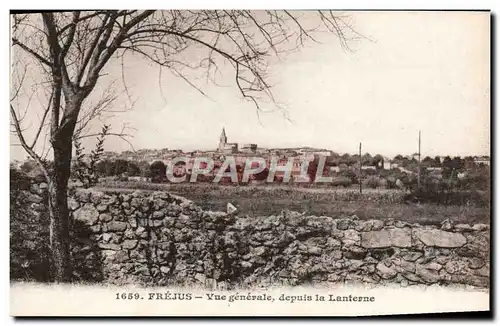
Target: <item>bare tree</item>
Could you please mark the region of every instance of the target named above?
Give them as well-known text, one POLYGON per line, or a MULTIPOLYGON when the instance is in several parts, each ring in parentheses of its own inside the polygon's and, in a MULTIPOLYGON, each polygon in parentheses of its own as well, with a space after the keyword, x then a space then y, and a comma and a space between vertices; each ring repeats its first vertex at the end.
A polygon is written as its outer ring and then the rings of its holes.
POLYGON ((267 71, 268 58, 299 49, 308 40, 314 41, 315 32, 325 31, 335 34, 343 47, 348 48, 348 35, 356 36, 349 22, 349 18, 330 11, 308 12, 273 11, 181 11, 177 10, 159 11, 120 10, 116 11, 69 12, 12 15, 12 46, 14 55, 12 73, 13 92, 10 108, 13 129, 21 145, 43 170, 49 186, 49 206, 51 225, 51 247, 54 266, 54 279, 58 282, 69 282, 72 278, 69 236, 69 212, 67 202, 67 194, 72 154, 72 141, 75 136, 84 137, 84 131, 90 122, 99 117, 105 107, 109 107, 116 95, 112 92, 103 91, 106 81, 104 74, 111 63, 119 64, 131 54, 138 54, 157 64, 160 70, 165 69, 184 80, 203 94, 203 90, 192 81, 186 71, 203 71, 207 79, 215 82, 221 63, 229 63, 234 73, 234 82, 244 99, 252 102, 259 112, 262 101, 269 100, 280 107, 274 99, 267 71), (25 111, 18 105, 19 91, 27 88, 38 97, 42 94, 43 111, 39 116, 39 123, 31 143, 26 138, 23 123, 24 113, 32 107, 25 103, 25 111), (47 135, 52 153, 53 167, 48 169, 44 150, 40 151, 36 145, 43 134, 47 135), (195 59, 185 55, 187 49, 195 47, 200 54, 195 59), (90 102, 91 94, 97 94, 101 99, 95 103, 90 102))

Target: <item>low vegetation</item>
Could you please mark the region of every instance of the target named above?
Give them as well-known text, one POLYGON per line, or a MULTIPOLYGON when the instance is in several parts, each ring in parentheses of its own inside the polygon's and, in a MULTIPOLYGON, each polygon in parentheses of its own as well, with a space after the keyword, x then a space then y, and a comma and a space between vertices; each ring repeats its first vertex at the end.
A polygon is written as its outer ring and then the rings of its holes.
POLYGON ((389 189, 364 189, 362 195, 357 188, 298 188, 286 185, 248 186, 244 187, 219 185, 215 184, 154 184, 146 182, 133 181, 123 182, 109 180, 96 185, 103 188, 134 189, 157 191, 167 191, 191 199, 205 209, 225 211, 228 201, 236 206, 241 214, 252 216, 260 216, 279 213, 283 210, 292 210, 306 213, 313 215, 323 215, 335 217, 356 215, 361 219, 386 219, 390 218, 425 224, 438 224, 448 218, 458 222, 471 223, 476 222, 489 223, 490 217, 489 194, 485 192, 475 192, 476 201, 465 200, 473 197, 469 191, 462 194, 463 202, 444 204, 429 202, 418 203, 417 198, 411 192, 389 189))

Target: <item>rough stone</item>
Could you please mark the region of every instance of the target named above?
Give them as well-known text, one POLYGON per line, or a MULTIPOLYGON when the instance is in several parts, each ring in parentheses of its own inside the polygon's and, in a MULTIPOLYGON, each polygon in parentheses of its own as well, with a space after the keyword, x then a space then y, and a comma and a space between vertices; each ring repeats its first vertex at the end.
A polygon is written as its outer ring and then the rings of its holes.
POLYGON ((101 232, 101 225, 98 224, 96 225, 89 226, 90 231, 93 233, 97 233, 101 232))
POLYGON ((489 230, 489 225, 480 223, 476 224, 474 224, 472 228, 473 230, 478 231, 485 231, 489 230))
POLYGON ((449 231, 453 229, 453 224, 451 220, 449 218, 441 222, 441 230, 445 231, 449 231))
POLYGON ((419 240, 423 242, 427 246, 432 246, 446 248, 455 248, 460 247, 466 244, 467 240, 462 234, 458 233, 448 232, 440 230, 434 229, 428 229, 426 230, 417 230, 415 233, 419 240))
POLYGON ((344 252, 343 256, 346 258, 351 259, 359 259, 357 260, 363 259, 366 257, 367 253, 366 249, 363 248, 358 246, 352 245, 354 246, 349 246, 344 248, 344 252))
POLYGON ((376 259, 380 261, 391 257, 395 254, 395 249, 393 248, 382 248, 378 249, 371 249, 370 252, 371 256, 376 259))
POLYGON ((473 258, 468 258, 469 264, 468 262, 468 267, 472 269, 478 269, 484 266, 485 266, 486 262, 482 259, 481 258, 471 257, 473 258))
POLYGON ((420 277, 416 275, 417 274, 411 272, 403 271, 401 274, 404 278, 410 281, 414 282, 418 282, 420 281, 420 277))
POLYGON ((96 207, 96 208, 99 212, 103 212, 107 210, 108 209, 108 205, 106 204, 98 204, 96 207))
POLYGON ((204 274, 198 273, 195 275, 195 279, 200 282, 203 283, 205 283, 206 277, 204 274))
POLYGON ((454 229, 458 231, 473 231, 474 229, 468 224, 458 224, 454 226, 454 229))
POLYGON ((109 243, 110 244, 100 243, 98 245, 99 248, 107 250, 112 250, 117 251, 121 249, 120 245, 109 243))
POLYGON ((111 215, 109 214, 100 214, 99 216, 99 220, 103 221, 104 222, 108 222, 112 220, 113 219, 111 215))
POLYGON ((227 205, 226 210, 228 214, 233 214, 237 212, 237 208, 232 204, 231 203, 227 203, 227 205))
POLYGON ((418 276, 427 283, 434 283, 438 282, 440 278, 439 273, 435 270, 426 268, 425 266, 420 265, 416 264, 416 270, 415 274, 418 276))
POLYGON ((133 249, 137 246, 138 240, 125 240, 122 245, 124 249, 133 249))
POLYGON ((102 240, 105 242, 109 242, 109 241, 112 237, 113 235, 110 233, 103 233, 102 236, 102 240))
POLYGON ((361 245, 366 248, 385 248, 393 246, 398 247, 411 247, 411 231, 404 229, 388 229, 390 230, 385 230, 365 232, 361 233, 361 245))
POLYGON ((107 227, 107 230, 110 232, 121 232, 125 231, 127 227, 127 223, 123 222, 113 221, 106 223, 107 227))
POLYGON ((355 224, 353 220, 346 218, 345 219, 341 219, 337 221, 336 228, 339 230, 346 230, 355 227, 355 224))
POLYGON ((80 207, 80 204, 74 198, 70 197, 68 197, 68 208, 72 211, 74 211, 80 207))
POLYGON ((351 229, 350 229, 343 231, 343 237, 342 242, 346 245, 355 245, 359 246, 360 238, 359 232, 356 231, 351 229))
POLYGON ((443 266, 440 264, 436 262, 431 262, 429 263, 424 266, 423 267, 427 269, 438 271, 442 269, 443 266))
POLYGON ((76 220, 80 221, 88 225, 93 225, 97 223, 99 215, 99 213, 95 207, 92 204, 88 203, 74 212, 73 215, 75 219, 76 220))
POLYGON ((395 268, 386 266, 386 264, 382 262, 379 262, 376 267, 378 275, 382 278, 385 279, 389 279, 393 278, 398 274, 395 268))
POLYGON ((367 232, 370 231, 377 231, 383 229, 384 225, 384 222, 381 220, 368 220, 366 221, 362 221, 356 228, 357 231, 367 232))
POLYGON ((466 261, 462 260, 458 261, 449 261, 445 266, 446 271, 450 274, 467 274, 468 272, 468 265, 466 261))

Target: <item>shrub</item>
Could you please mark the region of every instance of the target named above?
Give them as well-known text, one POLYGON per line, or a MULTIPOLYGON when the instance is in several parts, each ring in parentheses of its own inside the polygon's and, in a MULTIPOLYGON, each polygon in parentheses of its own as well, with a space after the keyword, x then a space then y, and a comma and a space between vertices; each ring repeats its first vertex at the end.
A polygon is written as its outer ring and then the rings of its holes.
POLYGON ((371 176, 364 180, 363 183, 366 187, 374 189, 379 188, 385 187, 387 183, 387 181, 382 181, 384 180, 376 176, 371 176))
POLYGON ((91 151, 90 155, 84 155, 84 149, 81 144, 77 133, 73 140, 76 153, 76 162, 72 169, 72 173, 82 184, 84 188, 88 188, 98 183, 98 168, 97 164, 104 151, 104 141, 109 129, 109 125, 104 125, 97 139, 96 149, 91 151))
POLYGON ((340 176, 338 177, 333 177, 331 184, 334 187, 348 187, 352 184, 352 180, 351 179, 347 177, 340 176))
POLYGON ((161 161, 156 161, 151 164, 149 168, 150 168, 151 181, 154 183, 161 183, 164 179, 166 176, 166 165, 161 161))

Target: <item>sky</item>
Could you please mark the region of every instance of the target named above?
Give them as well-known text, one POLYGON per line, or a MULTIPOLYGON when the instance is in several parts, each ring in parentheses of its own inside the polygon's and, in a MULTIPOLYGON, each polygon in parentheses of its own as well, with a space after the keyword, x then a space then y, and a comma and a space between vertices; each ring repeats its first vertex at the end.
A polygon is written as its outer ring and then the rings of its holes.
MULTIPOLYGON (((367 37, 351 43, 352 52, 344 50, 333 35, 319 35, 320 44, 310 43, 300 51, 270 62, 269 73, 274 84, 273 93, 276 99, 284 105, 288 119, 280 112, 257 114, 254 104, 243 100, 234 84, 234 73, 228 68, 223 70, 223 75, 218 81, 223 87, 210 84, 200 84, 207 98, 177 77, 164 73, 161 77, 162 92, 159 86, 158 68, 142 60, 126 61, 125 70, 129 91, 137 99, 132 109, 113 118, 112 130, 119 131, 123 122, 136 129, 130 141, 135 150, 143 148, 197 149, 208 150, 216 148, 222 128, 226 130, 229 142, 254 143, 267 148, 308 146, 329 149, 338 153, 357 153, 360 141, 365 152, 393 157, 398 154, 411 154, 418 151, 418 130, 422 133, 422 156, 451 155, 490 155, 490 13, 466 12, 355 12, 351 14, 356 31, 367 37)), ((105 149, 116 151, 131 150, 130 144, 118 138, 108 137, 105 142, 105 149)), ((26 155, 20 146, 11 146, 11 159, 23 159, 26 155)), ((118 108, 127 101, 123 94, 115 103, 118 108)), ((117 67, 109 67, 109 74, 122 74, 117 67)), ((263 104, 263 110, 274 110, 271 104, 263 104)), ((93 138, 86 145, 92 147, 93 138)))

